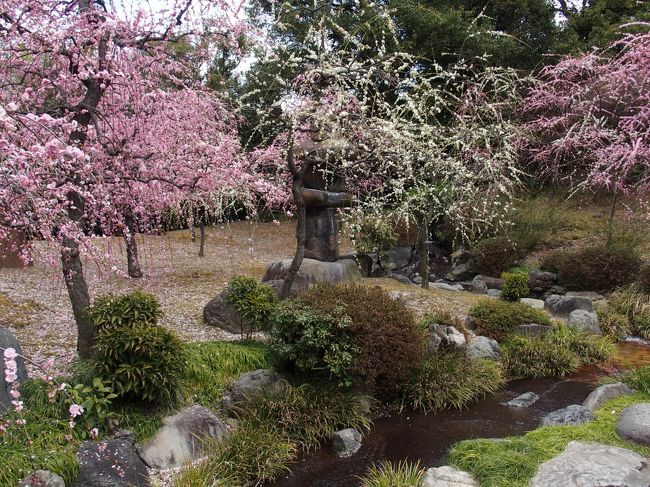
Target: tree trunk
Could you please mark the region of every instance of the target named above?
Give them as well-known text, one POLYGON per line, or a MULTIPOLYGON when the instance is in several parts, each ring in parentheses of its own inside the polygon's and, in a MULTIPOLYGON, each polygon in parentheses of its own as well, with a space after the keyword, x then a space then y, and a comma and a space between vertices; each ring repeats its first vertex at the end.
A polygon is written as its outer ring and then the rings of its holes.
POLYGON ((205 232, 205 224, 204 222, 202 218, 199 224, 200 236, 200 240, 199 257, 204 257, 205 232))
POLYGON ((129 215, 125 217, 125 225, 124 238, 126 243, 128 275, 132 278, 140 278, 144 275, 139 261, 138 252, 134 222, 132 216, 129 215))
POLYGON ((429 223, 426 215, 422 220, 419 231, 419 252, 420 256, 419 267, 419 273, 422 279, 421 286, 424 290, 429 288, 429 264, 428 245, 429 223))
POLYGON ((190 222, 190 231, 191 241, 194 242, 196 241, 196 232, 194 223, 194 219, 193 216, 190 222))
POLYGON ((607 236, 607 245, 610 246, 613 242, 613 236, 614 228, 613 228, 618 196, 617 190, 615 189, 613 194, 609 217, 608 221, 607 236))
POLYGON ((63 272, 69 297, 72 307, 78 333, 77 348, 79 355, 82 359, 93 359, 96 354, 95 346, 96 338, 96 331, 88 310, 90 306, 90 299, 86 281, 83 272, 79 249, 79 244, 73 239, 64 236, 62 243, 61 259, 63 272))
POLYGON ((287 298, 290 294, 293 283, 302 263, 305 254, 306 234, 306 209, 303 191, 304 185, 304 176, 307 164, 300 171, 296 166, 294 159, 293 144, 293 133, 290 136, 290 144, 287 157, 287 162, 292 175, 292 194, 297 210, 296 248, 296 252, 290 266, 285 275, 283 285, 280 294, 281 299, 287 298))

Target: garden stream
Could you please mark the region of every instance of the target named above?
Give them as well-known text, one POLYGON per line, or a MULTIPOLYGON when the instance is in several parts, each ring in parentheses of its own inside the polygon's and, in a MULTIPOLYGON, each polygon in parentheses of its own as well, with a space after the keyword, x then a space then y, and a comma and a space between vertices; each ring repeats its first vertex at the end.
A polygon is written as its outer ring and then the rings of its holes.
POLYGON ((272 487, 358 487, 360 478, 370 466, 385 460, 396 462, 401 460, 418 461, 425 467, 444 465, 446 453, 453 444, 461 440, 477 438, 499 438, 522 434, 536 428, 546 413, 573 404, 581 404, 593 388, 593 383, 598 376, 610 370, 650 364, 650 343, 622 342, 613 361, 599 367, 593 366, 583 368, 579 373, 564 380, 552 379, 536 379, 513 381, 494 395, 461 410, 451 410, 429 415, 414 413, 381 417, 375 420, 371 432, 364 436, 362 449, 350 458, 340 458, 327 446, 303 457, 292 467, 293 474, 274 483, 272 487), (511 407, 501 404, 529 390, 540 396, 538 401, 528 408, 511 407))

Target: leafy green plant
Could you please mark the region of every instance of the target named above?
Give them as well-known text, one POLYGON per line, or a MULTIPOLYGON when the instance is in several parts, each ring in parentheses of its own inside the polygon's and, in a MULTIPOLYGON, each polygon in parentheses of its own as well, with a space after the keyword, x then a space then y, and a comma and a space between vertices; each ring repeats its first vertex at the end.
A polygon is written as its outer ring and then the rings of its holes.
POLYGON ((478 273, 493 276, 497 276, 508 269, 518 261, 519 255, 514 243, 507 237, 500 237, 491 237, 480 241, 475 244, 471 251, 476 264, 478 273))
POLYGON ((399 386, 409 379, 413 370, 418 367, 425 352, 425 333, 417 324, 413 314, 404 303, 392 297, 382 288, 359 285, 345 285, 324 283, 312 287, 304 294, 299 297, 299 301, 320 313, 332 313, 338 308, 343 307, 345 313, 351 320, 349 331, 353 346, 357 351, 350 371, 355 385, 374 392, 379 398, 388 400, 396 396, 399 386))
POLYGON ((501 365, 497 362, 485 359, 473 360, 460 351, 443 351, 428 356, 413 375, 412 379, 401 387, 401 397, 399 403, 401 409, 417 409, 426 413, 452 408, 461 408, 478 399, 499 389, 504 383, 501 365))
POLYGON ((528 274, 521 272, 505 272, 501 274, 501 278, 505 281, 501 289, 502 293, 502 298, 508 301, 516 301, 520 298, 527 296, 529 294, 528 279, 528 274))
POLYGON ((278 301, 277 297, 272 288, 266 285, 258 283, 255 279, 245 276, 235 276, 228 284, 224 293, 226 302, 233 306, 241 318, 241 334, 249 336, 253 332, 264 328, 275 309, 278 301))
POLYGON ((185 364, 182 343, 175 333, 154 325, 137 325, 135 326, 111 326, 104 329, 98 334, 97 349, 97 370, 110 382, 113 389, 119 396, 128 399, 141 400, 153 402, 173 402, 176 398, 175 394, 185 364))
POLYGON ((324 372, 335 379, 341 386, 350 386, 352 382, 351 368, 355 357, 359 350, 352 343, 350 332, 351 319, 346 315, 342 306, 336 307, 329 313, 317 312, 299 301, 287 300, 280 304, 270 320, 269 333, 273 350, 278 354, 279 358, 302 372, 313 374, 320 374, 324 372))
POLYGON ((469 315, 476 320, 479 333, 486 336, 499 340, 503 339, 509 334, 514 331, 519 324, 534 323, 545 325, 551 325, 550 317, 542 310, 535 309, 527 305, 519 303, 513 303, 491 299, 486 299, 480 301, 470 309, 469 315))
POLYGON ((361 487, 421 487, 423 483, 424 469, 420 466, 419 461, 413 464, 406 461, 401 461, 396 464, 389 462, 383 462, 378 465, 372 465, 364 475, 360 479, 361 483, 361 487))
POLYGON ((103 426, 107 418, 113 415, 112 408, 112 400, 118 397, 110 386, 104 383, 103 379, 99 377, 94 377, 90 385, 82 383, 77 384, 68 391, 70 395, 71 401, 83 407, 84 411, 81 418, 86 430, 88 430, 95 426, 103 426))
POLYGON ((551 272, 557 273, 560 281, 567 289, 606 291, 631 283, 637 278, 641 263, 639 256, 627 246, 621 245, 596 245, 574 250, 562 250, 554 252, 545 257, 542 263, 542 268, 551 272))
POLYGON ((89 311, 95 325, 100 330, 110 326, 124 326, 155 325, 162 316, 163 313, 159 303, 154 295, 139 290, 135 290, 125 294, 117 295, 110 294, 99 296, 95 299, 89 311))
POLYGON ((534 339, 518 336, 511 336, 501 345, 501 358, 506 374, 510 379, 556 377, 563 377, 577 370, 581 364, 580 359, 565 346, 538 338, 534 339))

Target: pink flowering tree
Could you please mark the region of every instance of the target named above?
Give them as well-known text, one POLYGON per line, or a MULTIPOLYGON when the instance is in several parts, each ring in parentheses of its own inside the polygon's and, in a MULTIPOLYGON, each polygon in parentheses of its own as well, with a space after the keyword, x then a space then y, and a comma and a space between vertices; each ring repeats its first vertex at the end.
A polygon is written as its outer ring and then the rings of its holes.
MULTIPOLYGON (((147 228, 149 215, 195 190, 207 191, 223 163, 232 168, 233 132, 222 124, 223 103, 206 95, 196 75, 203 55, 207 59, 209 42, 194 43, 195 33, 218 36, 220 40, 235 38, 241 32, 229 24, 232 17, 225 14, 226 6, 211 2, 210 10, 200 10, 206 20, 201 26, 186 22, 199 0, 172 1, 154 17, 139 11, 131 18, 116 10, 115 3, 96 0, 5 0, 0 5, 0 197, 0 239, 17 230, 50 243, 59 255, 78 331, 78 353, 85 358, 94 356, 95 330, 86 311, 91 302, 82 267, 81 253, 95 254, 88 233, 97 228, 109 235, 120 229, 130 237, 129 218, 139 219, 141 228, 147 228), (200 46, 190 51, 173 48, 178 42, 200 46), (226 144, 228 151, 217 154, 216 150, 226 144)), ((26 262, 34 257, 29 247, 23 252, 26 262)))
POLYGON ((545 68, 540 74, 541 81, 531 89, 523 104, 526 126, 531 137, 526 146, 531 167, 538 175, 566 185, 575 190, 586 188, 605 190, 612 194, 612 204, 610 216, 610 236, 617 198, 621 194, 643 195, 650 191, 650 41, 649 24, 636 26, 645 27, 646 33, 626 35, 604 50, 566 59, 556 65, 545 68))

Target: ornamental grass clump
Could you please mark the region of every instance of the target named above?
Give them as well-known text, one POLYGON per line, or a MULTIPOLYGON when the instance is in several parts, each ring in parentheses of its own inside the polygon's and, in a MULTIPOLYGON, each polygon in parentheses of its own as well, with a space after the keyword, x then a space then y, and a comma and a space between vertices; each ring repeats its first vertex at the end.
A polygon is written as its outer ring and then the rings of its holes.
POLYGON ((401 461, 396 464, 388 461, 384 461, 378 465, 372 465, 364 475, 360 477, 361 487, 421 487, 423 484, 423 479, 425 471, 419 463, 410 463, 406 461, 401 461))
POLYGON ((459 409, 480 398, 493 393, 504 385, 504 379, 501 365, 497 362, 485 359, 471 359, 462 351, 441 351, 427 356, 410 380, 400 388, 401 397, 399 403, 401 409, 420 410, 426 413, 454 408, 459 409))
POLYGON ((638 286, 632 285, 618 290, 612 294, 607 305, 617 312, 626 316, 629 322, 632 334, 646 339, 650 339, 650 295, 644 293, 639 290, 638 286))
POLYGON ((620 313, 610 305, 606 305, 596 309, 599 321, 599 324, 603 335, 615 341, 619 341, 632 334, 630 323, 626 314, 620 313))
POLYGON ((542 310, 535 309, 530 306, 519 303, 514 303, 492 299, 486 299, 480 301, 470 309, 469 314, 476 321, 478 333, 497 340, 501 340, 505 339, 507 335, 513 332, 518 325, 530 323, 534 323, 544 325, 551 325, 550 317, 542 310))
POLYGON ((534 339, 518 336, 513 336, 501 344, 501 358, 507 377, 512 380, 526 378, 563 377, 576 371, 581 365, 580 359, 565 346, 547 341, 540 338, 534 339))

